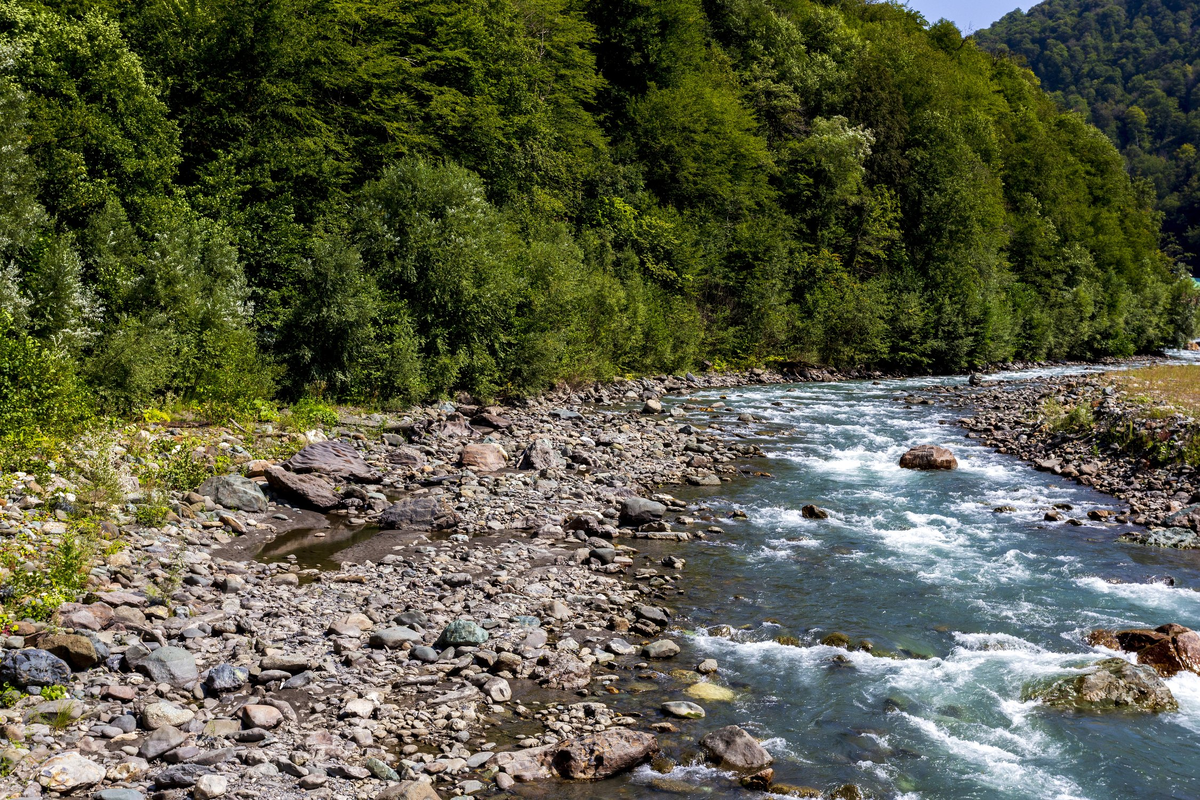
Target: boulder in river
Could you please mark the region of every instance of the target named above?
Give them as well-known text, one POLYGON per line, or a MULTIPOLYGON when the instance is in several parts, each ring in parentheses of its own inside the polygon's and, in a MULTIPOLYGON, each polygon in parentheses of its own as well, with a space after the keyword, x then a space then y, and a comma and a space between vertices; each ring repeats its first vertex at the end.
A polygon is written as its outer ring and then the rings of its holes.
POLYGON ((828 513, 826 510, 811 504, 803 506, 801 510, 802 516, 805 519, 823 520, 828 518, 828 513))
POLYGON ((1110 658, 1098 662, 1083 674, 1064 677, 1027 690, 1025 699, 1039 699, 1049 706, 1071 710, 1100 712, 1118 710, 1149 712, 1176 711, 1178 705, 1170 690, 1152 667, 1132 664, 1122 658, 1110 658))
POLYGON ((1175 624, 1167 624, 1154 629, 1131 629, 1114 632, 1102 629, 1093 631, 1086 637, 1089 643, 1136 654, 1138 664, 1152 666, 1162 677, 1170 677, 1185 671, 1200 674, 1200 635, 1188 628, 1175 624))
POLYGON ((735 725, 729 725, 711 732, 703 737, 700 741, 701 746, 713 761, 724 767, 742 770, 760 770, 768 766, 773 762, 773 758, 757 740, 743 729, 735 725))
POLYGON ((958 463, 951 450, 933 445, 920 445, 909 450, 902 457, 899 464, 902 468, 918 470, 952 470, 957 468, 958 463))
POLYGON ((666 512, 666 506, 658 502, 639 497, 626 497, 622 502, 620 513, 620 521, 622 525, 639 526, 661 519, 666 512))

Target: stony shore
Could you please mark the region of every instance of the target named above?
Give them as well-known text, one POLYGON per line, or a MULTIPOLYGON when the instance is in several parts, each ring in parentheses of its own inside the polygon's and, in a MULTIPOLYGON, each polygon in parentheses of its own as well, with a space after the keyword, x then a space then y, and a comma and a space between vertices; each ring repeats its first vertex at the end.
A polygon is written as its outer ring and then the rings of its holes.
MULTIPOLYGON (((935 395, 936 402, 973 412, 956 423, 968 430, 967 437, 1032 464, 1037 469, 1066 477, 1121 500, 1127 507, 1111 521, 1141 526, 1145 529, 1127 533, 1121 538, 1138 543, 1187 549, 1200 548, 1200 471, 1180 459, 1177 449, 1200 431, 1200 421, 1175 411, 1149 405, 1144 398, 1132 398, 1122 392, 1111 377, 1101 374, 993 382, 975 375, 970 386, 946 388, 935 395)), ((1049 523, 1078 524, 1067 509, 1046 514, 1049 523)))
MULTIPOLYGON (((676 544, 722 533, 719 519, 668 494, 671 485, 718 486, 737 475, 752 475, 756 448, 737 439, 756 420, 722 404, 689 405, 686 395, 697 389, 851 377, 829 373, 791 374, 756 372, 617 382, 496 408, 457 403, 411 409, 404 415, 344 416, 337 427, 292 435, 302 452, 278 463, 248 457, 242 431, 218 432, 244 476, 221 476, 173 499, 173 513, 163 526, 139 526, 128 504, 108 526, 119 543, 91 572, 87 593, 58 608, 50 623, 22 621, 4 637, 0 679, 30 693, 0 713, 8 741, 0 797, 90 796, 106 800, 147 798, 451 798, 516 793, 561 796, 559 781, 596 781, 649 761, 660 770, 692 757, 725 766, 750 790, 771 786, 770 756, 741 729, 710 731, 697 716, 729 694, 717 662, 681 663, 669 606, 686 573, 686 552, 676 544), (630 680, 677 681, 692 700, 649 709, 627 701, 622 687, 630 680), (309 549, 353 538, 333 561, 310 567, 309 549), (691 410, 709 419, 704 425, 680 419, 691 410), (254 558, 266 546, 268 564, 254 558)), ((1038 417, 1047 397, 1094 406, 1097 417, 1122 413, 1122 400, 1097 377, 982 385, 935 394, 934 401, 973 409, 968 436, 1129 501, 1128 520, 1158 525, 1197 500, 1200 478, 1190 469, 1148 469, 1115 452, 1096 451, 1086 435, 1054 433, 1038 417)), ((0 491, 0 536, 36 539, 65 526, 76 487, 56 475, 43 488, 32 476, 12 475, 0 491)), ((856 786, 805 789, 775 785, 777 794, 859 797, 856 786)), ((138 437, 180 437, 168 426, 143 426, 138 437)))
MULTIPOLYGON (((663 487, 718 484, 748 470, 741 462, 760 453, 734 435, 754 419, 718 403, 708 408, 708 425, 683 425, 687 398, 664 411, 659 398, 705 388, 847 377, 826 372, 786 376, 757 370, 745 373, 627 381, 536 398, 510 408, 458 403, 411 409, 404 416, 344 416, 335 429, 304 433, 304 449, 282 463, 249 460, 238 431, 220 431, 221 447, 241 463, 241 475, 221 476, 173 499, 173 512, 162 526, 139 526, 129 503, 107 527, 119 545, 92 569, 86 594, 58 608, 49 622, 19 621, 4 637, 0 679, 28 694, 0 713, 7 744, 0 797, 91 796, 105 800, 182 797, 443 798, 494 795, 521 783, 601 779, 662 756, 658 738, 698 715, 695 703, 628 716, 611 703, 628 677, 683 680, 696 702, 726 696, 717 663, 679 664, 668 602, 685 567, 684 554, 647 557, 638 550, 721 533, 714 516, 675 500, 663 487), (284 546, 268 564, 252 558, 262 546, 296 534, 298 547, 377 528, 380 532, 345 550, 330 570, 306 568, 284 546)), ((0 493, 0 535, 35 540, 65 528, 77 488, 65 477, 53 476, 45 488, 29 475, 16 474, 0 493)), ((759 789, 770 782, 769 757, 748 734, 688 729, 695 755, 732 768, 759 789)), ((142 427, 142 438, 182 435, 168 425, 142 427)))

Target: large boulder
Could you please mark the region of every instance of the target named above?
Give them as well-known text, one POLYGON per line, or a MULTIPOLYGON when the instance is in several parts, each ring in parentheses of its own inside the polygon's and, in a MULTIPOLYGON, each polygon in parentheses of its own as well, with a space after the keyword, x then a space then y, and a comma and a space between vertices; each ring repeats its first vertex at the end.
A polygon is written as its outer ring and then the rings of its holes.
POLYGON ((492 472, 502 469, 507 466, 508 457, 503 448, 496 444, 486 443, 468 444, 463 448, 460 458, 460 465, 465 468, 481 472, 492 472))
POLYGON ((446 507, 437 498, 426 496, 405 498, 396 502, 382 513, 379 520, 380 529, 387 530, 418 529, 423 530, 443 530, 452 528, 459 522, 457 513, 446 507))
POLYGON ((1185 671, 1200 674, 1200 634, 1178 624, 1167 624, 1154 629, 1130 629, 1115 632, 1101 629, 1092 631, 1087 638, 1089 643, 1136 654, 1138 664, 1153 667, 1162 677, 1170 677, 1185 671))
POLYGON ((253 513, 259 513, 267 510, 267 499, 255 481, 239 475, 210 476, 197 490, 198 494, 211 499, 216 503, 227 508, 240 510, 253 513))
POLYGON ((71 667, 60 658, 45 650, 33 648, 28 649, 9 651, 0 662, 0 684, 7 684, 22 690, 32 687, 41 687, 65 684, 71 679, 71 667))
POLYGON ((555 449, 550 441, 546 439, 538 439, 526 448, 521 457, 519 464, 519 469, 526 470, 544 470, 561 468, 566 462, 555 449))
POLYGON ((365 462, 356 449, 347 443, 336 441, 326 441, 309 445, 284 462, 283 466, 292 472, 300 474, 315 473, 326 475, 338 480, 368 483, 378 482, 381 478, 380 473, 365 462))
POLYGON ((601 780, 632 769, 650 758, 660 750, 656 737, 651 734, 620 728, 615 728, 603 732, 583 736, 560 743, 552 752, 551 763, 555 771, 564 778, 572 780, 601 780))
POLYGON ((901 458, 899 464, 901 468, 920 470, 952 470, 957 468, 958 462, 950 450, 932 445, 920 445, 909 450, 901 458))
POLYGON ((322 511, 326 511, 337 506, 341 500, 334 492, 334 487, 324 478, 315 474, 298 474, 277 466, 267 468, 265 474, 269 485, 278 493, 305 506, 322 511))
POLYGON ((736 725, 730 725, 711 732, 700 740, 700 745, 712 760, 722 766, 740 770, 759 770, 773 763, 773 758, 752 735, 736 725))
POLYGON ((1122 658, 1110 658, 1098 662, 1083 674, 1064 677, 1032 688, 1025 693, 1027 699, 1039 699, 1048 706, 1072 710, 1097 712, 1117 710, 1148 712, 1176 711, 1178 704, 1169 689, 1152 667, 1132 664, 1122 658))
POLYGON ((661 519, 667 511, 666 506, 658 502, 639 497, 626 497, 622 502, 619 519, 621 524, 631 526, 640 526, 661 519))

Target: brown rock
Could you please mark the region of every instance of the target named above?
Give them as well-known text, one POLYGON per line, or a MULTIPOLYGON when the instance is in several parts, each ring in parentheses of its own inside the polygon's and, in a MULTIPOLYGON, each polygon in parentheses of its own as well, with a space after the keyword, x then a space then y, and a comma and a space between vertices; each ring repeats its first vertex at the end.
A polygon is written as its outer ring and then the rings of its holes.
POLYGON ((87 637, 75 634, 47 634, 37 637, 36 644, 40 649, 46 650, 69 664, 76 671, 85 670, 95 666, 100 660, 92 643, 87 637))
POLYGON ((714 761, 723 766, 743 770, 760 770, 770 765, 774 759, 755 738, 738 726, 730 725, 711 732, 700 740, 700 745, 714 761))
POLYGON ((1087 643, 1092 646, 1099 646, 1106 647, 1113 650, 1120 650, 1121 646, 1114 632, 1106 629, 1097 629, 1090 632, 1085 638, 1087 643))
POLYGON ((507 465, 507 453, 497 444, 480 443, 482 444, 471 444, 464 447, 459 461, 462 467, 483 472, 490 472, 502 469, 507 465))
POLYGON ((554 768, 562 777, 573 780, 600 780, 629 770, 642 763, 659 751, 657 739, 652 734, 620 728, 615 728, 604 732, 588 735, 560 743, 553 752, 551 762, 554 768))
POLYGON ((1167 634, 1148 629, 1132 629, 1117 632, 1115 636, 1122 650, 1136 653, 1147 647, 1170 638, 1167 634))
POLYGON ((298 474, 319 473, 338 480, 347 480, 364 483, 374 483, 381 479, 380 473, 366 463, 358 452, 352 445, 337 441, 327 441, 308 445, 282 464, 290 471, 298 474))
POLYGON ((809 505, 805 505, 802 509, 802 517, 806 519, 828 519, 828 512, 821 508, 811 504, 809 505))
POLYGON ((932 445, 921 445, 911 449, 903 455, 899 463, 901 468, 920 470, 952 470, 957 468, 958 464, 956 458, 948 449, 932 445))
POLYGON ((268 484, 279 493, 312 508, 324 511, 334 508, 340 501, 329 482, 320 476, 313 474, 296 474, 276 465, 265 470, 268 484))

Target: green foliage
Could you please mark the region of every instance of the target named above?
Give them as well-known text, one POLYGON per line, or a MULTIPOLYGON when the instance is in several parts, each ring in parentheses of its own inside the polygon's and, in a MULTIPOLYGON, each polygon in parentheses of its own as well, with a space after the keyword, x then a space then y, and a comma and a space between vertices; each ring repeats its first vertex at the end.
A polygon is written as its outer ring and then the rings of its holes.
MULTIPOLYGON (((271 418, 274 393, 295 403, 284 424, 305 428, 335 422, 311 396, 388 407, 464 391, 484 398, 622 374, 693 369, 704 360, 739 364, 801 359, 844 367, 956 370, 1012 358, 1127 356, 1180 340, 1193 329, 1198 296, 1158 247, 1159 219, 1112 144, 1078 114, 1061 112, 1027 69, 981 50, 947 22, 931 25, 898 4, 760 0, 581 0, 418 0, 400 5, 347 0, 196 0, 186 3, 0 2, 0 310, 8 336, 0 352, 0 386, 20 386, 8 436, 66 435, 89 398, 102 411, 129 415, 173 399, 217 422, 271 418)), ((229 464, 186 443, 155 456, 145 478, 161 488, 189 489, 229 464)), ((1142 99, 1121 118, 1137 148, 1159 134, 1165 106, 1142 99)), ((1179 163, 1195 164, 1195 150, 1179 145, 1179 163)))
POLYGON ((1200 146, 1200 111, 1195 102, 1195 69, 1200 56, 1200 37, 1196 36, 1200 10, 1188 2, 1115 0, 1046 0, 1026 13, 1016 10, 976 36, 986 47, 1021 57, 1037 75, 1044 86, 1064 107, 1080 111, 1119 147, 1131 172, 1152 182, 1159 210, 1163 211, 1167 252, 1183 261, 1193 274, 1200 274, 1200 186, 1196 148, 1200 146))
POLYGON ((60 700, 68 696, 69 693, 65 686, 55 684, 53 685, 42 687, 40 693, 41 698, 48 701, 60 700))
POLYGON ((23 534, 5 540, 0 546, 0 567, 7 576, 4 581, 4 611, 17 618, 48 619, 62 603, 73 601, 86 584, 93 557, 101 539, 98 526, 92 519, 72 521, 64 534, 42 537, 23 534))
POLYGON ((285 419, 289 425, 298 430, 304 431, 320 427, 329 427, 337 424, 338 418, 336 410, 329 406, 317 400, 309 398, 305 398, 298 401, 291 406, 285 419))

